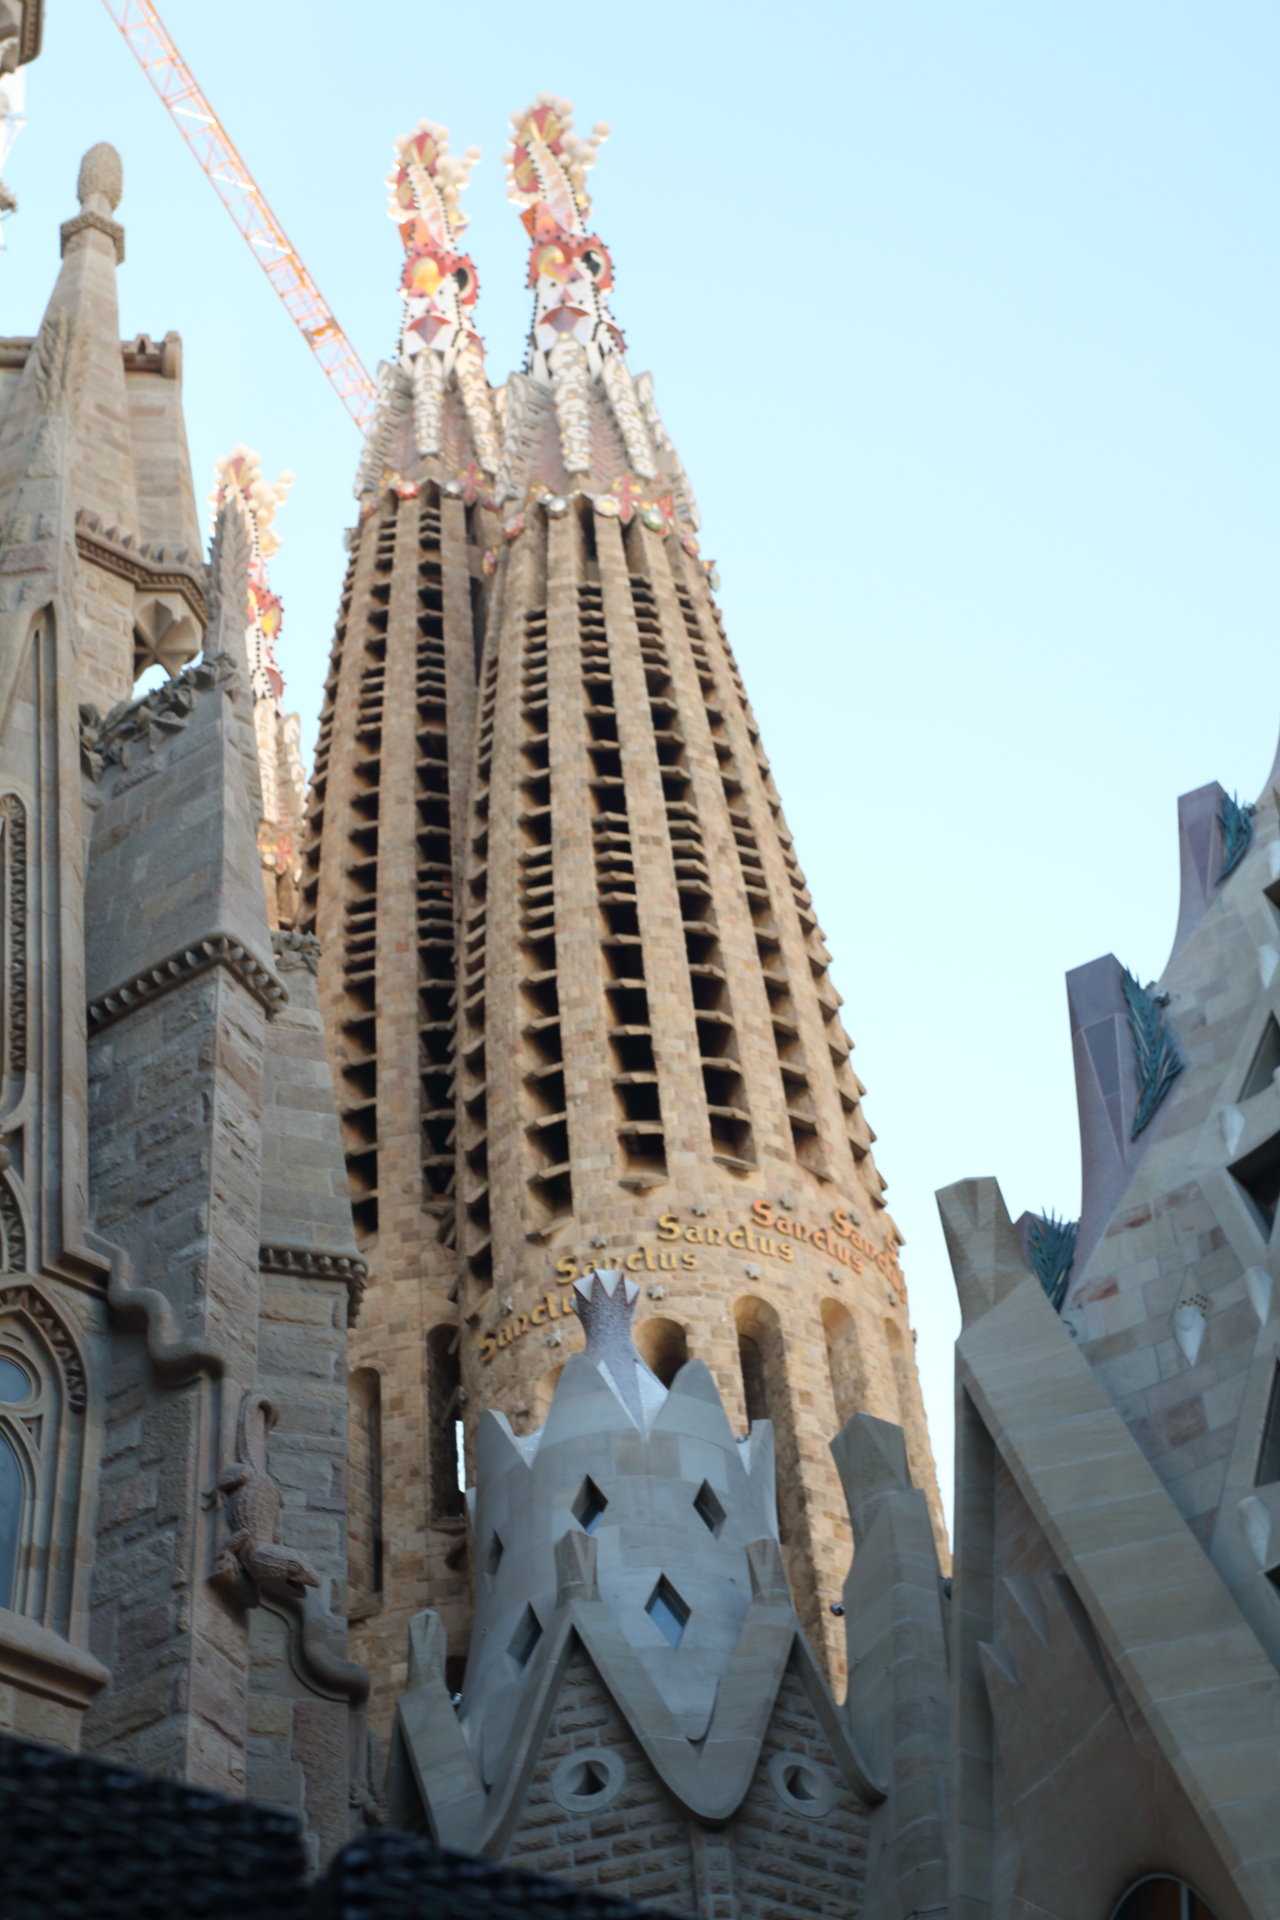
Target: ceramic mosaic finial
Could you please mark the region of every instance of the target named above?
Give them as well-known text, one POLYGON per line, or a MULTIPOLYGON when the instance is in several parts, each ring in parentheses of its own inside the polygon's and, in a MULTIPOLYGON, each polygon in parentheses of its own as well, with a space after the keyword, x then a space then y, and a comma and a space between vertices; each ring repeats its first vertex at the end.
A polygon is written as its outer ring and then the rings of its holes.
POLYGON ((612 263, 606 246, 584 225, 591 206, 584 179, 609 128, 600 122, 587 141, 572 132, 571 102, 541 94, 535 104, 512 117, 513 142, 505 157, 509 199, 518 206, 531 243, 528 284, 535 294, 530 371, 549 384, 557 384, 558 363, 582 349, 589 374, 600 375, 606 355, 623 353, 625 342, 609 310, 607 296, 612 286, 612 263))
POLYGON ((238 494, 247 512, 251 538, 249 623, 246 635, 254 702, 269 698, 279 704, 285 688, 274 647, 282 624, 282 603, 269 587, 266 563, 280 549, 280 538, 273 528, 276 511, 285 502, 295 477, 291 471, 282 472, 275 484, 264 480, 260 455, 241 443, 214 463, 219 485, 208 496, 215 517, 233 494, 238 494))
POLYGON ((591 204, 584 180, 609 129, 599 122, 588 140, 573 134, 570 102, 544 94, 530 107, 512 116, 512 143, 505 157, 509 199, 518 206, 531 243, 528 284, 536 296, 525 372, 540 386, 552 389, 565 470, 580 487, 593 472, 590 383, 599 379, 625 446, 630 470, 644 481, 658 477, 651 432, 626 363, 624 338, 609 309, 608 296, 613 284, 612 260, 603 242, 585 227, 591 204))
POLYGON ((452 376, 463 402, 477 458, 486 471, 496 472, 500 450, 484 366, 484 347, 473 318, 480 285, 472 257, 459 249, 467 221, 459 200, 480 151, 470 147, 462 157, 449 155, 447 128, 424 119, 396 144, 396 163, 388 176, 390 216, 398 224, 406 255, 400 286, 405 308, 399 343, 399 361, 413 382, 415 436, 420 454, 439 454, 442 446, 442 411, 446 384, 452 376))

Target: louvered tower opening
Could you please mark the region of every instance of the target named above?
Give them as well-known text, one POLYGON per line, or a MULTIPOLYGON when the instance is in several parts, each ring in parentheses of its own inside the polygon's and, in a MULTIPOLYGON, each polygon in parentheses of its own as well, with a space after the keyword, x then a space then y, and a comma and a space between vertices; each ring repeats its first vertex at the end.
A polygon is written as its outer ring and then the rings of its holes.
POLYGON ((547 621, 545 608, 526 612, 520 666, 519 731, 519 809, 518 898, 522 967, 519 983, 524 1054, 523 1102, 529 1163, 528 1182, 538 1207, 548 1221, 570 1213, 573 1205, 557 966, 551 772, 549 750, 547 621))
POLYGON ((421 495, 417 589, 416 704, 416 893, 419 978, 420 1117, 424 1204, 442 1217, 452 1211, 456 1182, 454 1079, 456 987, 456 944, 447 724, 447 687, 440 507, 434 487, 421 495))
POLYGON ((622 1166, 627 1177, 661 1179, 666 1173, 666 1149, 636 900, 634 856, 626 791, 622 776, 615 699, 601 589, 597 584, 579 586, 579 641, 593 808, 592 828, 596 896, 600 919, 617 1134, 622 1166))
POLYGON ((499 659, 493 651, 481 671, 473 790, 471 835, 463 910, 460 992, 461 1071, 462 1191, 466 1271, 476 1284, 485 1289, 493 1282, 488 1151, 486 1032, 486 959, 490 789, 499 659))
POLYGON ((343 1016, 340 1023, 343 1059, 338 1097, 356 1235, 362 1243, 373 1237, 378 1227, 376 936, 379 813, 387 626, 396 532, 394 496, 389 511, 378 526, 374 561, 374 578, 362 636, 348 833, 347 894, 343 910, 342 952, 343 1016))
POLYGON ((700 1064, 715 1159, 733 1171, 747 1171, 757 1164, 746 1083, 742 1072, 728 978, 723 962, 711 879, 671 674, 654 591, 646 578, 632 574, 630 584, 664 794, 664 804, 680 903, 688 972, 699 1045, 700 1064))
POLYGON ((351 603, 354 566, 354 553, 348 563, 343 583, 327 675, 325 681, 308 806, 302 861, 303 870, 298 917, 299 929, 315 931, 319 902, 321 853, 330 758, 338 688, 341 677, 344 648, 351 603))
MULTIPOLYGON (((711 722, 744 883, 751 908, 770 1007, 790 1127, 797 1159, 823 1178, 829 1173, 816 1118, 811 1067, 805 1056, 771 894, 743 789, 743 779, 727 735, 722 711, 711 722)), ((844 1116, 846 1135, 856 1161, 865 1159, 874 1138, 859 1107, 863 1089, 849 1065, 850 1044, 838 1016, 840 999, 829 979, 829 959, 804 878, 800 869, 751 708, 717 608, 709 602, 709 613, 719 644, 720 656, 744 720, 783 858, 826 1032, 827 1045, 844 1116)), ((691 593, 682 585, 677 596, 699 667, 714 684, 715 675, 691 593)), ((872 1198, 882 1206, 883 1183, 875 1177, 872 1198)))

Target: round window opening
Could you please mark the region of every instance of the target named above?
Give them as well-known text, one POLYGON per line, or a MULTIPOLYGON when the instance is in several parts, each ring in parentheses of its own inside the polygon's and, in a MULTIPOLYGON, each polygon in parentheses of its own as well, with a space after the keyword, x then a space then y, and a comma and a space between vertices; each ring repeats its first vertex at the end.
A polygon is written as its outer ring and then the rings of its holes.
POLYGON ((775 1793, 786 1809, 813 1818, 822 1818, 830 1811, 835 1799, 834 1785, 825 1770, 808 1756, 794 1753, 774 1754, 768 1764, 768 1777, 775 1793))
POLYGON ((7 1404, 21 1404, 30 1398, 32 1391, 32 1383, 24 1368, 8 1357, 0 1356, 0 1402, 7 1404))
POLYGON ((561 1807, 570 1812, 592 1812, 602 1810, 614 1800, 625 1781, 625 1766, 617 1754, 605 1749, 588 1749, 568 1755, 557 1764, 551 1776, 552 1796, 561 1807))

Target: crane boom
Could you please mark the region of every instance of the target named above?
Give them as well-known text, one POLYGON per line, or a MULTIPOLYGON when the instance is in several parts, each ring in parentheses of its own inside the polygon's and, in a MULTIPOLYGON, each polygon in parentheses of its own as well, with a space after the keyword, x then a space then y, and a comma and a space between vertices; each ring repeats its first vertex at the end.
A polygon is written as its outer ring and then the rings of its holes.
POLYGON ((374 383, 179 52, 150 0, 104 0, 104 4, 209 180, 360 430, 367 431, 375 397, 374 383))

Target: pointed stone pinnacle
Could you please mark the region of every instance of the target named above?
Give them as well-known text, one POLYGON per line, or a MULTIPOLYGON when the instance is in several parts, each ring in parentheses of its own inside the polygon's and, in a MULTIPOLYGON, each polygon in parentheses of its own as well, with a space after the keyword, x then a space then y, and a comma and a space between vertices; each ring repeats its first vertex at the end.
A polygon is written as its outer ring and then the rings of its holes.
POLYGON ((666 1390, 644 1362, 633 1343, 632 1320, 640 1288, 619 1270, 599 1269, 574 1282, 574 1306, 586 1335, 586 1355, 604 1375, 641 1431, 646 1432, 656 1410, 666 1398, 666 1390))

